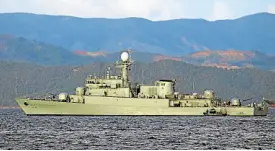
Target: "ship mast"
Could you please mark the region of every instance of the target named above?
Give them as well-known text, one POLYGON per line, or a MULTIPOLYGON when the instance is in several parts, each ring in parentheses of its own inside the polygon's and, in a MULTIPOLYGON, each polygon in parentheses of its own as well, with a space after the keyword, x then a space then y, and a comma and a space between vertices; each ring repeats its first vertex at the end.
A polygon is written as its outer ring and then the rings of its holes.
POLYGON ((123 81, 122 83, 122 87, 128 88, 129 86, 130 88, 129 73, 130 67, 133 62, 131 59, 130 52, 130 50, 126 51, 125 51, 121 53, 121 61, 116 63, 116 64, 120 69, 121 67, 121 71, 122 81, 123 81))
POLYGON ((106 75, 106 79, 110 79, 111 77, 111 72, 110 74, 111 70, 109 66, 108 65, 106 75))

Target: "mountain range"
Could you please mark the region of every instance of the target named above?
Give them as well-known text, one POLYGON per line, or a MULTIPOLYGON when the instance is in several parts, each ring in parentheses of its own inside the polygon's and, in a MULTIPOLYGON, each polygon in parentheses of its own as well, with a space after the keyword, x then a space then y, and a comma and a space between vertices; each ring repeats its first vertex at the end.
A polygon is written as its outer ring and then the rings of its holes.
POLYGON ((179 19, 163 21, 151 21, 146 19, 138 18, 109 19, 99 18, 80 18, 69 16, 55 16, 24 13, 4 13, 0 15, 0 59, 5 60, 34 62, 39 64, 56 65, 71 64, 69 65, 85 64, 97 61, 112 61, 119 58, 117 56, 119 50, 130 48, 135 50, 134 59, 145 62, 159 61, 165 59, 182 61, 196 65, 213 66, 224 68, 249 68, 253 67, 270 70, 273 70, 275 65, 274 61, 275 37, 275 15, 267 13, 260 13, 247 16, 232 20, 209 21, 201 19, 179 19))
POLYGON ((86 50, 90 51, 105 50, 112 52, 127 48, 132 48, 139 51, 154 53, 160 53, 166 55, 185 55, 196 51, 211 50, 225 50, 232 49, 236 50, 257 51, 268 54, 273 54, 275 46, 275 36, 274 32, 275 22, 275 15, 267 13, 260 13, 247 16, 232 20, 209 21, 201 19, 181 19, 162 21, 151 21, 146 19, 138 18, 111 19, 95 18, 80 18, 68 16, 56 16, 42 15, 23 13, 5 13, 0 15, 0 33, 5 34, 10 34, 51 44, 63 47, 69 50, 86 50))

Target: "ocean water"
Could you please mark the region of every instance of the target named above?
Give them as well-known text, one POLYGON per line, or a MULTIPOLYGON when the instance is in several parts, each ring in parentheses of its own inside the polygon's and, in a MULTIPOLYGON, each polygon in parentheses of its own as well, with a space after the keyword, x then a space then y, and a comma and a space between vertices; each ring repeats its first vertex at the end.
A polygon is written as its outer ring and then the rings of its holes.
POLYGON ((19 109, 0 109, 0 149, 92 149, 138 149, 223 149, 275 149, 275 110, 270 110, 269 116, 263 117, 200 117, 178 116, 85 116, 68 116, 27 116, 19 109))

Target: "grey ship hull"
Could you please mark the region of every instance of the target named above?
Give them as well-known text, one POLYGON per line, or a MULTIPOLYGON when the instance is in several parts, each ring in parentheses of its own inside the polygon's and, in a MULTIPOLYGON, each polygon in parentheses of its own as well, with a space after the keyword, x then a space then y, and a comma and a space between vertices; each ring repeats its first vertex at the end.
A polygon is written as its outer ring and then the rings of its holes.
POLYGON ((186 116, 199 116, 212 115, 217 116, 221 115, 236 116, 263 116, 267 115, 268 109, 267 107, 262 108, 254 107, 248 107, 244 106, 240 107, 184 107, 169 107, 169 99, 157 99, 121 98, 107 97, 103 97, 85 96, 86 101, 85 104, 81 103, 72 103, 51 101, 39 100, 20 99, 16 99, 17 102, 23 110, 25 114, 30 115, 63 115, 67 116, 71 115, 78 116, 76 115, 88 116, 103 115, 132 116, 138 115, 163 116, 179 115, 186 116), (207 110, 212 110, 210 109, 214 109, 218 112, 214 114, 205 114, 207 110), (221 109, 226 109, 226 114, 219 114, 221 109))

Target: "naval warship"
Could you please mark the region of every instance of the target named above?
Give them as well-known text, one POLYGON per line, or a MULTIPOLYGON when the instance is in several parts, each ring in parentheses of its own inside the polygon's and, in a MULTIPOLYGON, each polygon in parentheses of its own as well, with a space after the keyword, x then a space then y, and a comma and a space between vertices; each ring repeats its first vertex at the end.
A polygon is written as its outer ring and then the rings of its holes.
POLYGON ((268 107, 264 99, 257 103, 252 103, 247 105, 243 105, 241 100, 237 98, 232 98, 232 100, 223 100, 217 97, 213 90, 206 90, 201 94, 196 93, 190 94, 181 93, 175 91, 176 80, 157 80, 151 85, 132 84, 129 78, 129 74, 131 66, 134 62, 131 58, 131 52, 127 50, 121 52, 120 60, 115 63, 115 67, 120 68, 120 75, 112 75, 109 67, 103 77, 97 77, 92 75, 88 75, 85 81, 85 85, 81 87, 77 87, 74 94, 63 93, 58 93, 52 97, 28 97, 16 98, 16 101, 27 116, 28 115, 62 115, 71 116, 81 115, 86 116, 90 115, 94 116, 99 115, 127 115, 131 116, 136 115, 148 115, 155 116, 160 115, 205 116, 266 116, 268 112, 268 107))

